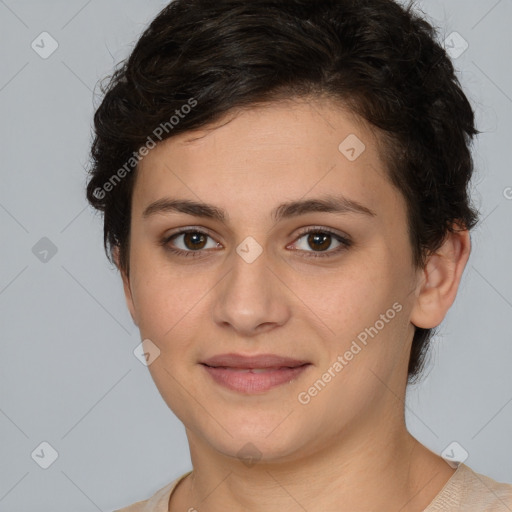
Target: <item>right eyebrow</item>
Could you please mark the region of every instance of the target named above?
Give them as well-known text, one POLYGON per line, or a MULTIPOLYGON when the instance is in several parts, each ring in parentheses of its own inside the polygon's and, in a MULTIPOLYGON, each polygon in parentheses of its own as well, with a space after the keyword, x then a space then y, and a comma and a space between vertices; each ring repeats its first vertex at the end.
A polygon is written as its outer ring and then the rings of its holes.
POLYGON ((223 210, 213 205, 198 202, 186 199, 182 200, 167 198, 162 198, 150 204, 143 212, 142 217, 145 218, 158 214, 172 213, 174 212, 183 213, 199 217, 214 219, 226 224, 227 216, 223 210))

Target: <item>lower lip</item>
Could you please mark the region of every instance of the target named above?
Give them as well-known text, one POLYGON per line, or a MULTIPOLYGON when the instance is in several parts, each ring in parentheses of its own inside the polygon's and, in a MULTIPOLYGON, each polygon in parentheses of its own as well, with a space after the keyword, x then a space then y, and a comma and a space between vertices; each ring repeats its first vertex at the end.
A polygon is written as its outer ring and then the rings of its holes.
POLYGON ((283 368, 257 373, 248 372, 235 369, 230 369, 219 367, 211 367, 202 365, 213 379, 216 382, 232 390, 248 394, 255 393, 264 392, 295 379, 311 365, 307 364, 294 368, 283 368))

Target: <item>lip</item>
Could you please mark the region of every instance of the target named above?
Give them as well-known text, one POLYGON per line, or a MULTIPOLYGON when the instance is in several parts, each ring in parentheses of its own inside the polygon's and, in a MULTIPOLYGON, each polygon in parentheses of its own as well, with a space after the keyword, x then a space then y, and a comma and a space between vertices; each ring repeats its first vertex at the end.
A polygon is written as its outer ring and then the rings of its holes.
POLYGON ((215 382, 231 390, 246 394, 253 394, 265 392, 271 389, 289 382, 304 372, 311 364, 310 362, 271 354, 264 354, 253 356, 245 356, 238 354, 220 354, 200 363, 215 382))
POLYGON ((211 367, 220 367, 244 369, 261 368, 274 368, 287 367, 292 368, 304 365, 310 362, 305 360, 299 360, 273 354, 262 354, 249 356, 233 353, 229 353, 225 354, 220 354, 200 362, 211 367))

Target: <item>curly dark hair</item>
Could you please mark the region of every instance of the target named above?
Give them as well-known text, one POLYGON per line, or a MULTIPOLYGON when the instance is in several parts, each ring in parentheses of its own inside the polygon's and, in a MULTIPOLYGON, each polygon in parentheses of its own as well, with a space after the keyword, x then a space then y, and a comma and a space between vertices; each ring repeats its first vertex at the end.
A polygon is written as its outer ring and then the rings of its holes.
MULTIPOLYGON (((128 274, 131 199, 138 158, 154 140, 151 133, 161 140, 217 121, 232 109, 246 108, 283 99, 306 98, 325 98, 340 102, 369 123, 378 136, 389 179, 403 195, 407 205, 408 231, 416 268, 424 268, 428 255, 440 248, 449 230, 471 229, 477 224, 479 212, 470 204, 469 186, 474 167, 469 145, 479 132, 474 125, 474 114, 456 76, 452 62, 437 37, 438 33, 423 13, 417 14, 412 3, 404 7, 392 0, 175 0, 160 11, 143 33, 129 56, 119 64, 101 87, 104 98, 94 114, 94 138, 91 149, 92 164, 87 189, 87 200, 104 214, 104 246, 111 261, 115 247, 119 252, 119 268, 128 274)), ((416 382, 423 368, 428 347, 436 329, 415 328, 408 370, 408 383, 416 382)))

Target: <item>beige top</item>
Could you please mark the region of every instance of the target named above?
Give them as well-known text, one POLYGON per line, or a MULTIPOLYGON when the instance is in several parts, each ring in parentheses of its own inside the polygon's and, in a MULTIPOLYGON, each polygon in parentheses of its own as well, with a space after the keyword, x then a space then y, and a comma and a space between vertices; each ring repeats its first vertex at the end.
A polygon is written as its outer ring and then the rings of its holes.
MULTIPOLYGON (((484 475, 475 472, 467 465, 459 463, 457 469, 427 508, 422 512, 433 512, 437 511, 450 512, 512 512, 512 483, 500 483, 484 475)), ((170 496, 179 482, 192 472, 190 471, 180 477, 159 490, 149 499, 137 502, 125 508, 120 509, 113 512, 168 512, 170 496)))

